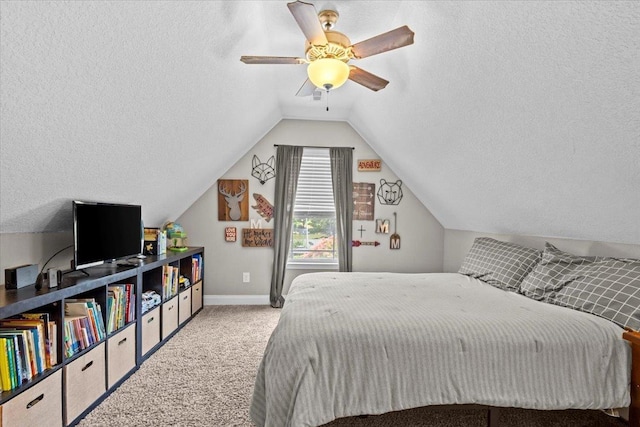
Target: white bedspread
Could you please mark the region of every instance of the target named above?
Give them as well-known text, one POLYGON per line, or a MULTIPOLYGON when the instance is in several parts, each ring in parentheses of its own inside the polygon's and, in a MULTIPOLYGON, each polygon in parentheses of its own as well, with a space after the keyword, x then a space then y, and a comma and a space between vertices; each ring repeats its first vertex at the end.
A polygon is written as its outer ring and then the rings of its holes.
POLYGON ((296 278, 287 297, 279 322, 268 343, 257 377, 250 414, 259 427, 318 426, 340 417, 380 413, 430 405, 449 404, 471 404, 542 409, 599 409, 628 406, 631 356, 628 344, 621 338, 622 330, 613 323, 592 315, 532 300, 521 295, 496 289, 477 280, 458 274, 334 273, 311 273, 296 278))

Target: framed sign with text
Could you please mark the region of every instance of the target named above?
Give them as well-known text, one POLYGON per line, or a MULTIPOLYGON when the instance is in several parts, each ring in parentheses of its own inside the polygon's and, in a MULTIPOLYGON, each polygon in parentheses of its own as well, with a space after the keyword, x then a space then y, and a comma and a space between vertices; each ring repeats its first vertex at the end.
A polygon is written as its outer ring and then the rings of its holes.
POLYGON ((358 159, 358 172, 377 172, 381 171, 381 159, 358 159))
POLYGON ((246 228, 242 228, 242 247, 273 247, 273 229, 246 228))

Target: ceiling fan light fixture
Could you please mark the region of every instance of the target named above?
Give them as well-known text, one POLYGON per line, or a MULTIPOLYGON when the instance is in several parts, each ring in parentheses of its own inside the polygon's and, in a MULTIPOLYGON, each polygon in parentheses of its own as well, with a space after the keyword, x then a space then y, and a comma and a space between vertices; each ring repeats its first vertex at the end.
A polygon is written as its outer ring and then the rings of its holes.
POLYGON ((350 70, 349 66, 343 61, 333 58, 321 58, 309 63, 307 70, 309 79, 316 87, 327 90, 336 89, 344 84, 349 79, 350 70))

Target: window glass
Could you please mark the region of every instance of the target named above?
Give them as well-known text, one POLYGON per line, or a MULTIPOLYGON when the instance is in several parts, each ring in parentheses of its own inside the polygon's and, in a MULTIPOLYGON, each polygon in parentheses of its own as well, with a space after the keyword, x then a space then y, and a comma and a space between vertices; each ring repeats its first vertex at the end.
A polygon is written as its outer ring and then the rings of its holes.
POLYGON ((303 153, 294 208, 293 223, 289 256, 289 263, 337 263, 336 224, 335 208, 333 198, 329 149, 305 148, 303 153))

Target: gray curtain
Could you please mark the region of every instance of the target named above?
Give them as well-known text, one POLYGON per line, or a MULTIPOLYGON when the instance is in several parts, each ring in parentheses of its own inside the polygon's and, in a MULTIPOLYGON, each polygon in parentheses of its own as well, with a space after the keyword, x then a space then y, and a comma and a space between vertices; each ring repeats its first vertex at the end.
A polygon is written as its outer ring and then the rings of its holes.
POLYGON ((350 147, 335 147, 330 149, 330 153, 331 169, 336 218, 337 237, 338 241, 339 271, 344 271, 348 272, 352 271, 352 231, 353 209, 353 180, 352 167, 353 149, 350 147))
POLYGON ((274 255, 270 294, 270 305, 275 308, 281 308, 284 303, 282 291, 288 256, 292 226, 293 211, 301 162, 303 154, 303 147, 280 145, 277 147, 274 213, 274 255))

